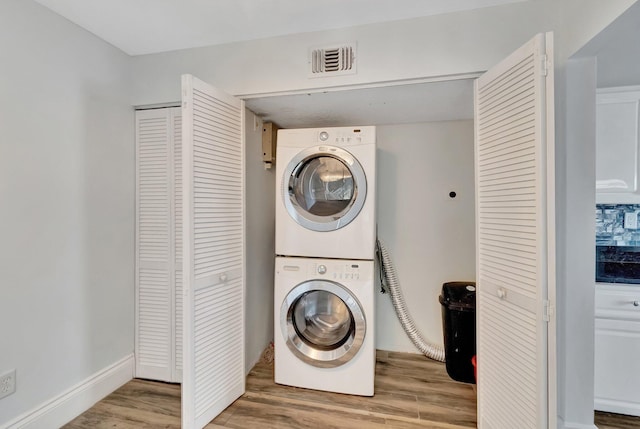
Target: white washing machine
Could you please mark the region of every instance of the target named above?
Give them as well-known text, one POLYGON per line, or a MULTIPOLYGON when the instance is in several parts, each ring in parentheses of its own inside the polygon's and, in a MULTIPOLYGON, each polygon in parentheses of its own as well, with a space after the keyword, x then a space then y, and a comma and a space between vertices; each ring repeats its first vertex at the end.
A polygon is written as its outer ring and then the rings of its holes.
POLYGON ((375 362, 374 325, 374 261, 318 259, 289 257, 277 257, 275 267, 274 331, 275 361, 275 382, 286 385, 355 395, 372 396, 374 392, 375 362))
POLYGON ((373 260, 375 253, 376 223, 375 213, 376 203, 376 129, 372 126, 359 127, 349 127, 279 130, 277 143, 276 190, 276 255, 373 260))

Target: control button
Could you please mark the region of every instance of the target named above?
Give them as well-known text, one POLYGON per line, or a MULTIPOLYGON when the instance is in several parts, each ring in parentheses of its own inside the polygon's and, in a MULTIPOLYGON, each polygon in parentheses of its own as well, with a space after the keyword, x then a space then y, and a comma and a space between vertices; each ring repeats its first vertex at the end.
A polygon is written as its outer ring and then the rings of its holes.
POLYGON ((319 139, 322 141, 327 141, 329 137, 329 136, 328 132, 325 131, 321 131, 319 135, 319 139))
POLYGON ((327 267, 324 265, 319 265, 317 269, 317 272, 322 275, 326 273, 327 271, 327 267))

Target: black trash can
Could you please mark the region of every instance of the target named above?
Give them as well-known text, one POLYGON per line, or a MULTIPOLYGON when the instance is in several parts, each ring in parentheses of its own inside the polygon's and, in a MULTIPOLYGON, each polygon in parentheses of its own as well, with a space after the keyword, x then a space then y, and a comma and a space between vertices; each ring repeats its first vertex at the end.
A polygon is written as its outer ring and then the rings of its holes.
POLYGON ((476 353, 476 322, 475 318, 476 298, 475 282, 449 282, 443 284, 442 291, 439 300, 442 305, 442 315, 446 369, 450 377, 454 380, 462 382, 475 384, 474 367, 471 360, 476 353))

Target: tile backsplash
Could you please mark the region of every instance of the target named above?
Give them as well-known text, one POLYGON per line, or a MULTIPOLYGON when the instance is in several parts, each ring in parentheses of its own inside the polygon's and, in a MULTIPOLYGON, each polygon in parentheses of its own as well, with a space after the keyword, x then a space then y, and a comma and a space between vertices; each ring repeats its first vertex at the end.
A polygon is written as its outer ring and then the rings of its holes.
POLYGON ((624 204, 598 204, 596 207, 596 245, 601 246, 640 246, 640 224, 639 220, 640 210, 640 205, 624 204))

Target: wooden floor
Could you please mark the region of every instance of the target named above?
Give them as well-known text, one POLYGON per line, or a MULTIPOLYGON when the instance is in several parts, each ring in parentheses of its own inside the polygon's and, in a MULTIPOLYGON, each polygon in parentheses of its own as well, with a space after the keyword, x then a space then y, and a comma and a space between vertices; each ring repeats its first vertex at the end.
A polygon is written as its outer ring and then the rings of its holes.
MULTIPOLYGON (((306 428, 411 429, 415 428, 456 429, 476 427, 476 410, 475 393, 470 385, 454 382, 446 374, 444 365, 427 359, 419 355, 379 351, 377 356, 375 396, 368 398, 330 393, 277 385, 273 381, 273 365, 260 363, 253 368, 247 379, 246 393, 207 426, 208 429, 237 429, 258 428, 271 429, 306 428)), ((64 427, 66 429, 91 428, 99 429, 180 428, 180 386, 142 380, 132 380, 64 427)), ((640 428, 640 419, 601 413, 597 413, 596 421, 600 429, 621 429, 640 428)))
POLYGON ((634 417, 602 412, 595 412, 595 423, 599 429, 636 429, 640 428, 640 417, 634 417))

